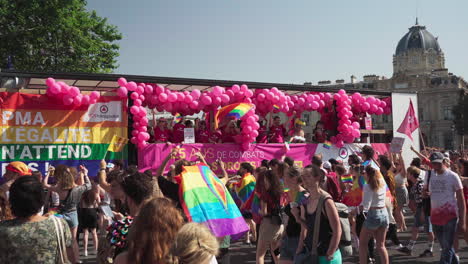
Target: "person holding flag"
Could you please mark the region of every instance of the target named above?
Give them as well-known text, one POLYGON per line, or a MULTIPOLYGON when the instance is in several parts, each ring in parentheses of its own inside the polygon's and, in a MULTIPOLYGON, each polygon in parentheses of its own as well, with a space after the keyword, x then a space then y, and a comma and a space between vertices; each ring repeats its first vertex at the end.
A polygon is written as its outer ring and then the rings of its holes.
POLYGON ((184 131, 185 127, 184 122, 184 117, 177 113, 175 116, 174 120, 174 124, 172 130, 173 134, 172 132, 171 142, 176 143, 182 143, 184 140, 184 131))
POLYGON ((167 143, 170 141, 170 137, 171 131, 168 127, 168 123, 166 119, 161 117, 158 121, 157 125, 154 129, 154 139, 155 143, 167 143))
POLYGON ((294 122, 293 127, 290 131, 290 137, 291 135, 290 142, 293 143, 304 143, 306 142, 304 130, 301 127, 306 125, 306 123, 298 118, 296 118, 294 122))

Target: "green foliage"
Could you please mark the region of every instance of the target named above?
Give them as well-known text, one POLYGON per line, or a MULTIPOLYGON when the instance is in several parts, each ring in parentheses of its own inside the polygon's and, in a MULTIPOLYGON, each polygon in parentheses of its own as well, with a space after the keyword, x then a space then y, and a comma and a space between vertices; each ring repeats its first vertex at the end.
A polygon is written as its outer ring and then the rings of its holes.
POLYGON ((6 59, 9 55, 13 56, 13 65, 16 70, 27 71, 60 72, 82 72, 107 73, 117 68, 117 61, 119 46, 115 43, 122 38, 116 26, 110 25, 105 18, 99 17, 96 12, 86 10, 86 0, 0 0, 0 65, 4 67, 6 59))
POLYGON ((464 92, 463 92, 460 97, 459 104, 454 107, 453 112, 455 117, 454 122, 456 130, 459 135, 468 134, 468 94, 464 92))

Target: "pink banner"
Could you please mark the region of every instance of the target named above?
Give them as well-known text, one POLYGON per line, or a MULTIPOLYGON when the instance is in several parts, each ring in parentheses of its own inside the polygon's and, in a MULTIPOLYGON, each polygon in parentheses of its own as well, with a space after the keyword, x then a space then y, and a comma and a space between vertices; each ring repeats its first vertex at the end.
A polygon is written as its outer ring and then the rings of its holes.
MULTIPOLYGON (((343 161, 346 166, 348 156, 353 153, 359 153, 364 144, 347 144, 342 148, 337 148, 336 146, 328 147, 321 144, 290 144, 288 151, 283 144, 252 144, 249 150, 243 152, 239 145, 235 144, 185 144, 179 145, 181 152, 180 158, 184 158, 190 161, 197 161, 195 153, 200 152, 204 155, 206 160, 215 172, 220 173, 216 160, 219 159, 225 162, 229 173, 235 173, 239 168, 241 162, 249 162, 255 167, 260 166, 262 160, 280 159, 284 156, 291 157, 299 167, 304 167, 310 164, 314 154, 322 154, 324 162, 331 158, 343 161)), ((174 147, 176 145, 158 144, 150 144, 138 152, 138 166, 141 171, 149 169, 156 170, 174 147)), ((384 154, 388 152, 389 144, 379 143, 372 144, 376 154, 384 154)), ((175 160, 171 159, 166 167, 166 171, 175 160)))
MULTIPOLYGON (((303 167, 309 165, 317 147, 317 144, 290 144, 288 151, 283 144, 252 144, 250 148, 246 151, 242 151, 241 147, 236 144, 184 144, 179 146, 182 154, 180 158, 184 158, 190 161, 197 161, 195 153, 199 151, 203 154, 207 162, 212 165, 214 171, 219 172, 216 162, 219 159, 225 162, 229 173, 236 172, 239 168, 241 162, 250 162, 255 168, 260 165, 262 160, 281 159, 283 155, 293 158, 298 166, 303 167)), ((138 160, 138 166, 141 170, 152 169, 154 170, 158 168, 163 160, 175 146, 164 144, 151 144, 139 151, 138 160)), ((170 160, 167 169, 175 160, 170 160)))

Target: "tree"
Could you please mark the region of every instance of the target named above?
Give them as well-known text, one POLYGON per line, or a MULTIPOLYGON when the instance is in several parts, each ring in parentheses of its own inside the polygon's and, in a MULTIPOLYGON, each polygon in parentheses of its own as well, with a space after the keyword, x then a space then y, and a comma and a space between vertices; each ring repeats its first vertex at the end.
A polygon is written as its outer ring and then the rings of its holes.
POLYGON ((117 68, 117 61, 119 46, 115 43, 122 38, 116 26, 109 24, 106 19, 98 16, 95 11, 86 11, 86 0, 0 0, 0 50, 0 58, 2 62, 0 67, 4 66, 9 55, 13 58, 13 65, 16 70, 27 71, 58 72, 94 72, 107 73, 117 68))
POLYGON ((468 94, 466 91, 462 91, 460 97, 459 102, 453 109, 453 113, 455 118, 454 120, 455 128, 458 134, 461 135, 468 134, 468 94))

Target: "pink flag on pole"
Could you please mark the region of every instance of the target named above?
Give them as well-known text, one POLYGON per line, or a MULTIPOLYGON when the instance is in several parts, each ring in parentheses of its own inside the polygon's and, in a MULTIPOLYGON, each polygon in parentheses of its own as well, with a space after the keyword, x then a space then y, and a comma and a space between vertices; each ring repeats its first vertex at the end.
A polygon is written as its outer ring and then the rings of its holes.
POLYGON ((398 132, 405 134, 413 141, 412 134, 419 126, 419 123, 414 110, 413 105, 411 100, 410 99, 410 104, 405 117, 403 121, 397 131, 398 132))

